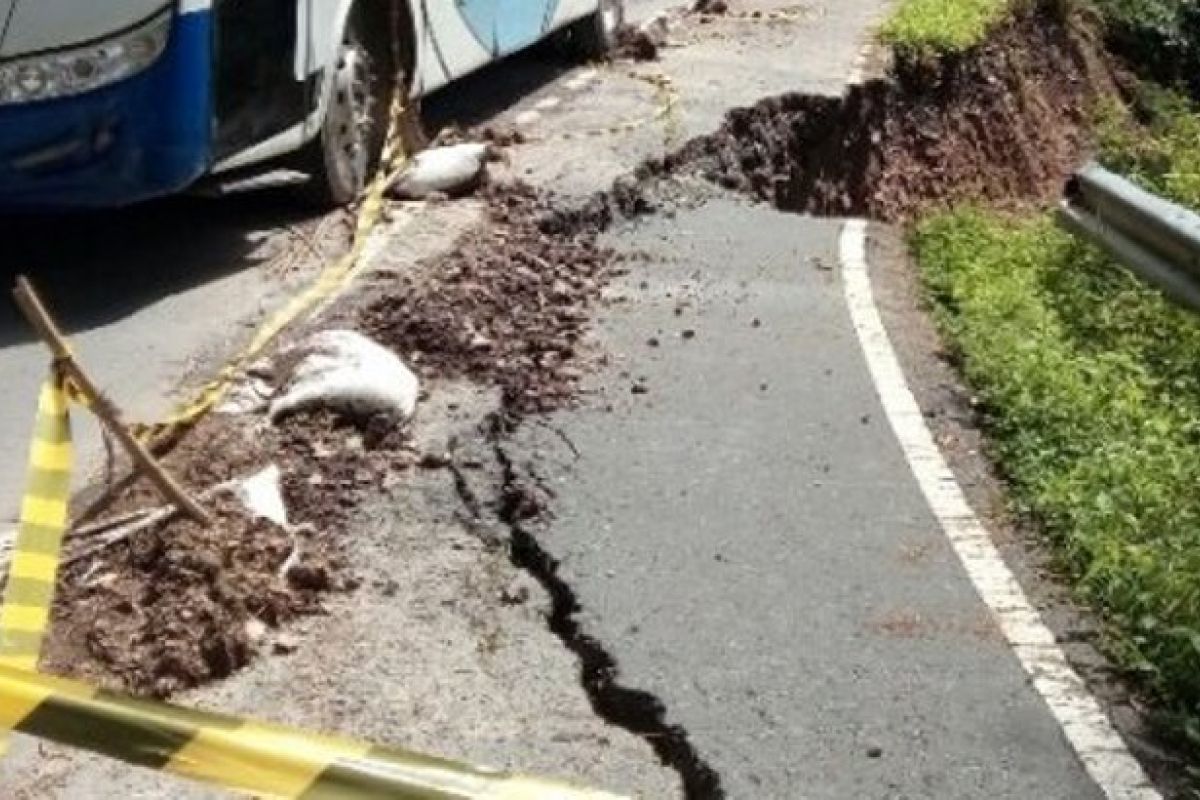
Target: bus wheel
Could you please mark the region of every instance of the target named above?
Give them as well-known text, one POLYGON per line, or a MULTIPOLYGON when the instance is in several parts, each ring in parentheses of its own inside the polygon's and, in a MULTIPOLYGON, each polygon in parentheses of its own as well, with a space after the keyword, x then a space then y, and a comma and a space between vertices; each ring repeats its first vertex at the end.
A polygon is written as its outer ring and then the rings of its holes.
POLYGON ((625 22, 624 0, 599 0, 597 9, 594 13, 575 22, 564 31, 567 46, 572 55, 583 60, 597 60, 607 57, 616 45, 618 34, 625 22))
POLYGON ((385 36, 373 35, 363 15, 355 12, 347 25, 347 30, 331 75, 332 85, 325 115, 319 135, 306 149, 302 157, 304 168, 311 176, 304 193, 315 203, 324 207, 335 207, 350 203, 362 193, 379 163, 387 133, 392 95, 395 87, 390 66, 391 56, 385 36))

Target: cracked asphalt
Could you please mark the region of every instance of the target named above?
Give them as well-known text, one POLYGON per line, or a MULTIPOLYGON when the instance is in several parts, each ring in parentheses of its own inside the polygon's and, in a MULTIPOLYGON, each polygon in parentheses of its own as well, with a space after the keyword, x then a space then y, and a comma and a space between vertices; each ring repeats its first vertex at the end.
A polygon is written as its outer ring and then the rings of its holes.
MULTIPOLYGON (((520 428, 499 446, 479 432, 498 399, 467 384, 432 385, 415 434, 428 449, 457 449, 480 469, 407 473, 387 483, 347 532, 364 586, 298 626, 295 653, 263 657, 232 678, 178 697, 181 702, 370 738, 485 764, 568 777, 643 798, 1101 798, 987 614, 918 491, 879 406, 842 299, 836 245, 840 222, 792 216, 685 185, 652 217, 611 230, 608 244, 627 254, 630 271, 612 290, 592 343, 609 361, 589 382, 581 407, 520 428), (473 509, 493 509, 514 474, 554 490, 551 517, 518 530, 473 509), (534 536, 535 558, 511 558, 513 536, 534 536), (618 676, 610 694, 588 683, 598 665, 618 676)), ((726 110, 785 90, 837 94, 859 61, 884 0, 743 1, 738 8, 792 11, 784 21, 719 20, 675 26, 658 62, 568 69, 531 54, 508 60, 429 100, 430 121, 514 125, 529 138, 509 153, 511 174, 575 199, 605 188, 641 163, 717 126, 726 110), (645 78, 668 74, 680 98, 674 112, 656 120, 663 98, 645 78), (563 135, 628 120, 649 120, 627 134, 569 139, 563 135)), ((88 357, 138 416, 161 414, 170 389, 219 360, 255 321, 319 268, 312 244, 336 249, 339 220, 298 218, 267 196, 221 209, 188 201, 137 212, 135 230, 150 232, 136 245, 98 233, 103 224, 76 221, 76 244, 30 250, 29 260, 88 357), (176 231, 195 222, 189 242, 176 231)), ((12 798, 206 797, 223 795, 20 738, 0 768, 0 794, 12 798)), ((480 223, 470 202, 398 211, 367 277, 399 273, 452 247, 450 232, 480 223)), ((44 359, 11 318, 0 323, 0 372, 13 397, 32 397, 44 359)), ((9 451, 24 452, 28 414, 11 402, 0 424, 9 451)), ((629 0, 635 21, 672 7, 670 0, 629 0)), ((20 469, 15 459, 0 484, 13 487, 20 469)), ((98 442, 84 438, 94 464, 98 442)))
POLYGON ((635 256, 599 326, 601 349, 615 356, 586 386, 584 407, 552 417, 553 435, 543 426, 524 426, 508 456, 554 493, 553 520, 533 529, 577 599, 582 631, 602 643, 620 668, 618 684, 654 694, 732 798, 1101 798, 976 593, 929 511, 879 405, 842 298, 836 251, 838 222, 791 216, 733 199, 717 198, 613 232, 612 244, 635 256))

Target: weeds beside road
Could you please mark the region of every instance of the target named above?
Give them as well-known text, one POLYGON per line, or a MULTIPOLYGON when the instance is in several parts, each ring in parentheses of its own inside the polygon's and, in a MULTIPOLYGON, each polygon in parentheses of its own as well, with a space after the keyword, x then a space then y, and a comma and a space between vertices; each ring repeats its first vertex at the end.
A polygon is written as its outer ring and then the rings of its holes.
POLYGON ((907 0, 900 4, 881 30, 881 36, 886 43, 905 56, 931 56, 964 50, 983 41, 990 29, 1005 18, 1009 7, 1009 0, 907 0))
MULTIPOLYGON (((1084 600, 1101 613, 1109 652, 1163 703, 1169 729, 1200 750, 1200 416, 1200 318, 1175 307, 1100 252, 1058 230, 1046 211, 1018 213, 968 205, 939 212, 916 223, 911 241, 938 321, 978 401, 998 466, 1009 481, 1014 509, 1043 528, 1084 600)), ((1114 97, 1096 106, 1094 132, 1099 157, 1107 166, 1176 201, 1200 209, 1200 118, 1185 95, 1147 84, 1131 99, 1114 97)), ((912 49, 956 50, 980 41, 1011 4, 978 0, 911 0, 899 8, 882 35, 903 56, 912 49)), ((1141 44, 1153 50, 1153 37, 1186 36, 1188 19, 1197 19, 1195 4, 1162 0, 1105 0, 1087 8, 1104 14, 1111 38, 1148 30, 1141 44)), ((1200 39, 1186 39, 1173 53, 1196 52, 1200 39)), ((1168 74, 1152 63, 1147 74, 1168 74)))

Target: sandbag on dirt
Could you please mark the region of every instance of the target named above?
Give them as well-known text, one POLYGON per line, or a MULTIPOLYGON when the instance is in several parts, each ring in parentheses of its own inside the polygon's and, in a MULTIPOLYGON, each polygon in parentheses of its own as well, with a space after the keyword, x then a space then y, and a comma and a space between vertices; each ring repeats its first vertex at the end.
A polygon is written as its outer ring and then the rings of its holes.
POLYGON ((406 421, 414 413, 420 388, 419 380, 395 354, 362 334, 347 330, 330 330, 315 334, 282 354, 277 362, 283 365, 280 388, 270 406, 270 417, 273 421, 298 411, 324 409, 355 416, 385 415, 406 421))
POLYGON ((464 143, 426 150, 414 156, 409 166, 388 188, 388 195, 397 199, 422 199, 435 194, 441 194, 453 197, 469 193, 479 186, 485 178, 487 162, 499 159, 498 153, 493 145, 484 143, 464 143))

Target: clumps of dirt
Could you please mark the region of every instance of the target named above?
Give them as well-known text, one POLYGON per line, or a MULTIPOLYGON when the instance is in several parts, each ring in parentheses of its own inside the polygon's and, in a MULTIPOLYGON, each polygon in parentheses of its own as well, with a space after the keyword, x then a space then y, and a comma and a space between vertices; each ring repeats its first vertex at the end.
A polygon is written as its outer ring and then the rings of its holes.
MULTIPOLYGON (((164 465, 217 516, 217 524, 208 529, 179 517, 141 531, 68 565, 61 574, 43 668, 142 695, 160 697, 230 674, 279 640, 275 630, 297 616, 322 613, 326 594, 354 589, 360 581, 347 569, 345 531, 362 498, 407 469, 444 469, 444 457, 414 451, 403 428, 384 418, 351 420, 325 412, 292 416, 271 427, 256 417, 209 415, 164 458, 164 465), (289 528, 251 517, 231 492, 211 493, 214 486, 250 476, 270 463, 280 466, 289 528)), ((633 215, 649 207, 632 180, 589 202, 561 211, 552 200, 523 185, 490 186, 480 192, 490 210, 491 224, 463 239, 458 250, 386 289, 386 295, 368 306, 359 325, 406 357, 427 378, 464 376, 502 389, 508 414, 550 410, 570 401, 583 374, 582 340, 591 307, 618 268, 596 239, 617 214, 633 215)), ((141 478, 117 490, 102 506, 106 518, 163 504, 153 487, 141 478)), ((505 499, 515 516, 537 513, 537 497, 515 495, 505 499)), ((69 552, 86 551, 95 541, 74 539, 69 552)))
POLYGON ((630 25, 623 25, 617 32, 615 46, 611 55, 616 58, 626 58, 640 62, 657 60, 660 45, 648 31, 642 28, 630 25))
POLYGON ((464 377, 501 388, 506 411, 517 414, 550 411, 570 402, 583 375, 582 346, 591 307, 614 272, 610 253, 597 245, 597 233, 609 225, 615 213, 637 213, 646 207, 635 187, 628 186, 567 212, 557 209, 553 200, 520 183, 490 188, 484 195, 488 203, 490 224, 463 239, 455 252, 402 278, 367 308, 360 323, 371 336, 391 346, 427 379, 464 377))
MULTIPOLYGON (((225 677, 246 663, 256 645, 256 619, 266 630, 300 614, 319 610, 318 587, 300 585, 282 572, 295 547, 292 535, 267 520, 253 520, 233 497, 223 496, 207 504, 217 523, 208 529, 184 518, 164 528, 151 528, 135 534, 114 557, 75 568, 62 581, 55 605, 54 632, 46 652, 45 667, 53 672, 66 672, 110 684, 114 682, 138 694, 160 697, 209 679, 225 677)), ((328 569, 325 555, 314 551, 299 558, 307 569, 328 569)))
MULTIPOLYGON (((166 465, 194 495, 258 471, 269 459, 282 468, 282 491, 290 522, 288 530, 264 519, 253 519, 231 491, 208 492, 202 501, 217 521, 210 529, 181 517, 145 529, 62 570, 43 665, 48 672, 71 675, 145 696, 159 697, 228 675, 245 665, 257 651, 280 645, 275 631, 290 619, 323 612, 322 600, 328 593, 353 590, 359 581, 347 568, 343 534, 362 495, 382 482, 386 474, 409 468, 420 456, 409 449, 404 429, 383 418, 352 421, 326 413, 294 415, 277 426, 264 426, 240 417, 209 416, 165 460, 166 465)), ((142 479, 125 488, 105 512, 105 518, 160 505, 162 501, 142 479)), ((90 540, 72 541, 72 551, 89 546, 90 540)))
POLYGON ((695 0, 691 8, 692 13, 712 15, 718 15, 727 13, 728 7, 726 0, 695 0))
POLYGON ((1019 13, 972 52, 930 63, 898 63, 887 77, 853 87, 840 99, 788 93, 729 113, 719 131, 691 142, 664 163, 668 170, 694 168, 711 180, 771 202, 783 209, 816 214, 868 216, 889 221, 908 220, 924 207, 967 199, 1008 202, 1015 198, 1041 200, 1060 194, 1065 177, 1080 163, 1090 146, 1088 130, 1095 101, 1115 92, 1120 79, 1104 56, 1096 36, 1081 22, 1063 19, 1050 4, 1019 13))

